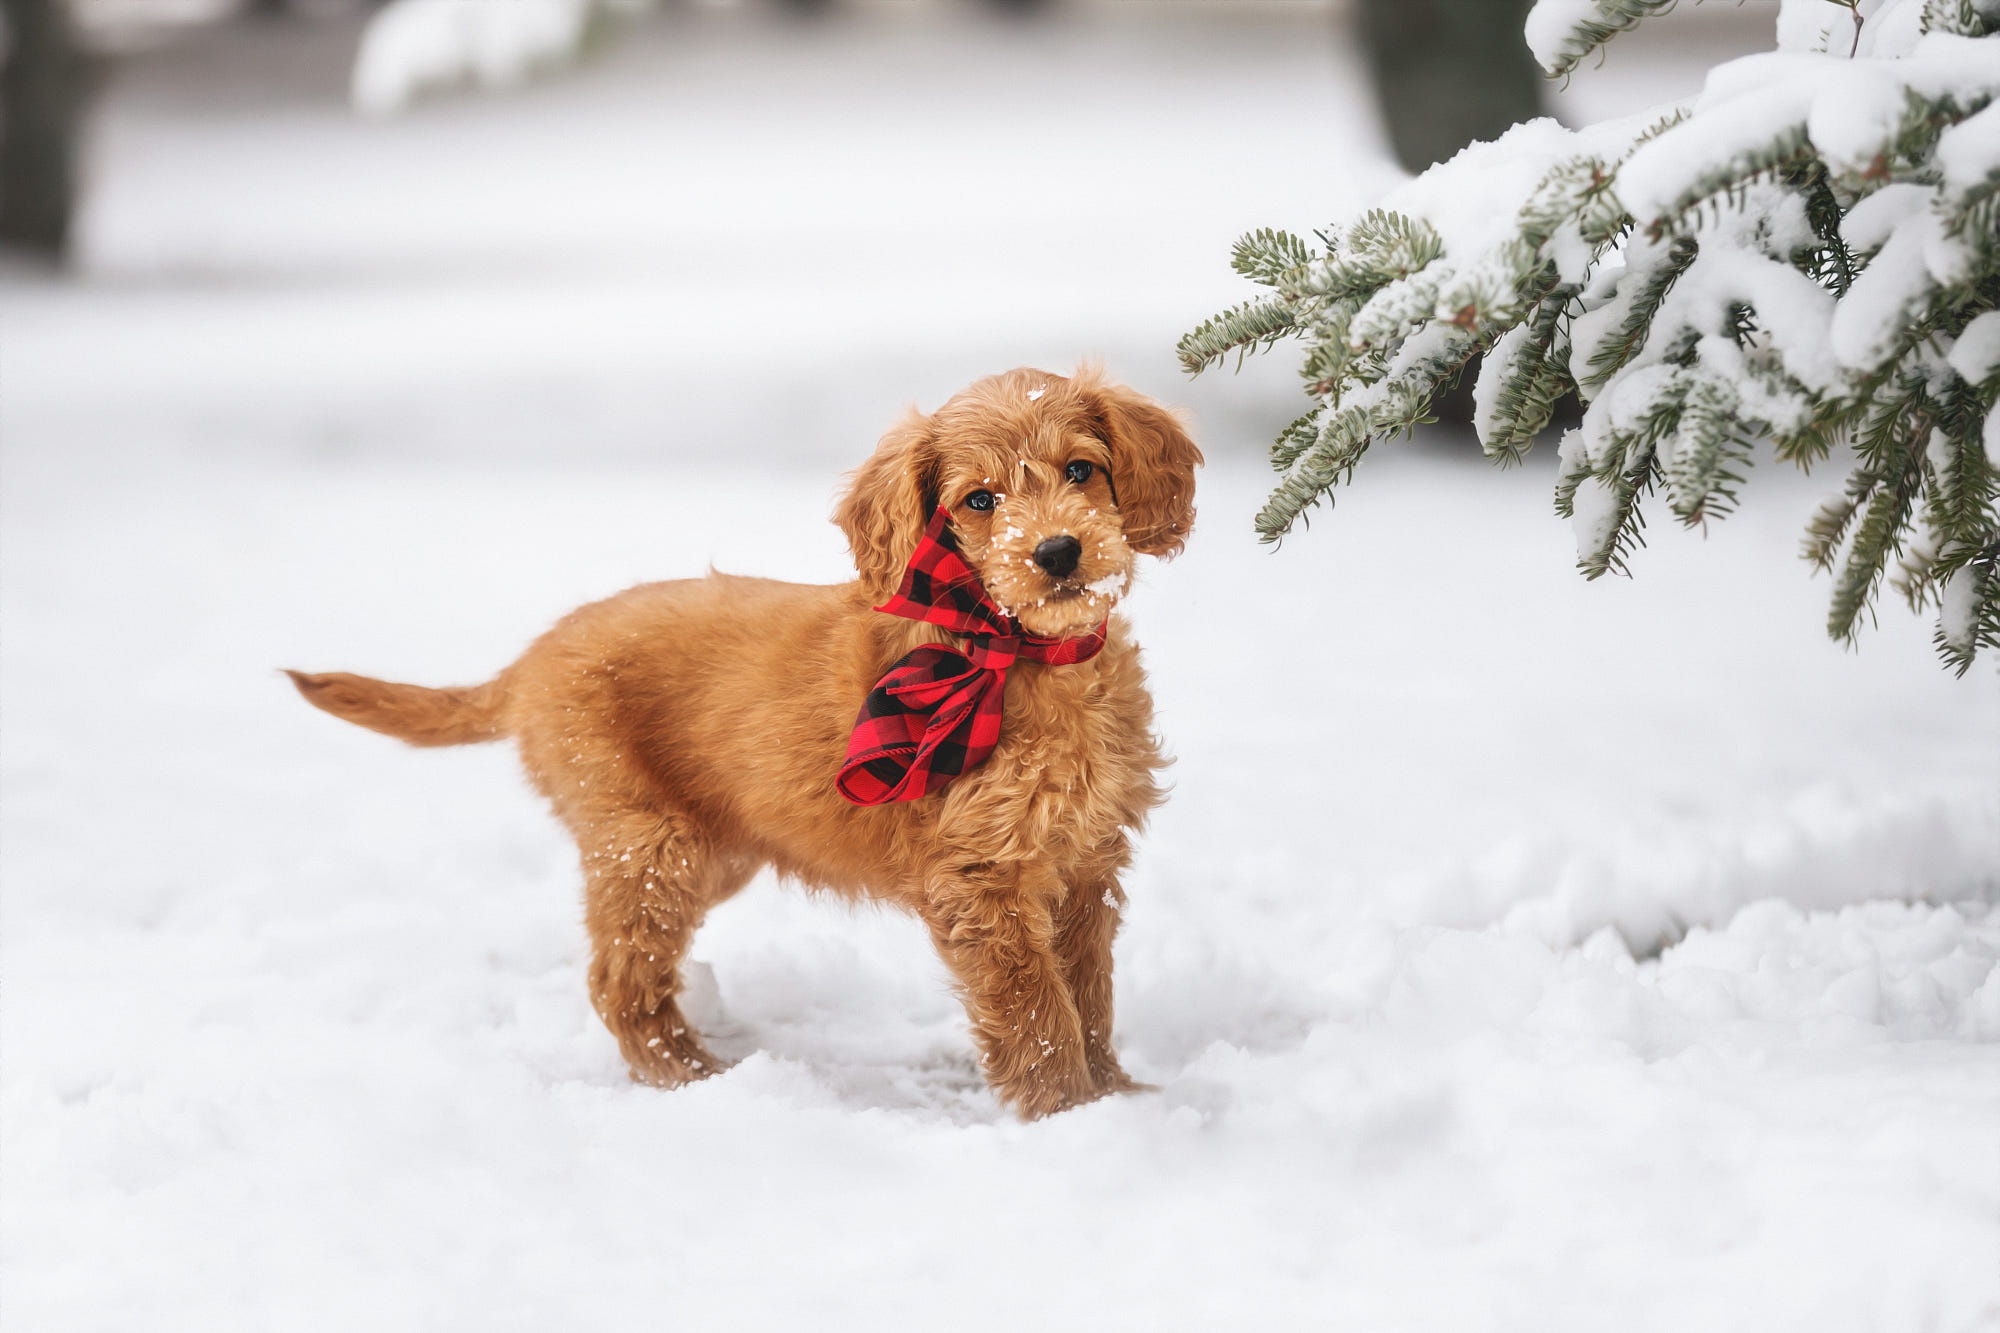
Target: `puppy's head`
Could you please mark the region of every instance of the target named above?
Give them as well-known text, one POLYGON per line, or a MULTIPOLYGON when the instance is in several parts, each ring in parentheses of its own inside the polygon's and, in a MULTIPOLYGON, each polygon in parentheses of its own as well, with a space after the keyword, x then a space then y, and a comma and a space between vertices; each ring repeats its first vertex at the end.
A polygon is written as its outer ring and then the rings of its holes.
POLYGON ((873 456, 852 475, 836 512, 872 601, 884 601, 895 592, 932 512, 946 505, 960 550, 996 603, 1031 633, 1053 638, 1079 634, 1097 625, 1130 587, 1136 554, 1171 556, 1181 549, 1193 524, 1194 469, 1203 461, 1199 450, 1172 413, 1129 389, 1106 383, 1097 368, 1088 365, 1069 378, 1023 368, 976 382, 929 416, 913 412, 884 437, 873 456))

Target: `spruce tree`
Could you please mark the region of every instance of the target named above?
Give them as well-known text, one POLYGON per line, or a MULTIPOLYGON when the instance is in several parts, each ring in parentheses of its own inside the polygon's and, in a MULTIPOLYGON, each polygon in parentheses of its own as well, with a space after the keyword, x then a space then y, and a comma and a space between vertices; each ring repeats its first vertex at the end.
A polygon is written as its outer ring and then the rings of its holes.
MULTIPOLYGON (((1502 463, 1519 460, 1569 393, 1584 403, 1583 423, 1560 440, 1556 511, 1573 523, 1585 576, 1627 570, 1651 507, 1693 526, 1729 513, 1760 443, 1801 468, 1836 457, 1849 475, 1808 524, 1802 554, 1833 579, 1829 634, 1852 643, 1887 581, 1914 610, 1936 612, 1935 642, 1944 664, 1962 674, 1981 648, 2000 648, 2000 103, 2000 0, 1782 0, 1778 50, 1718 66, 1690 105, 1575 132, 1534 120, 1425 172, 1379 208, 1307 241, 1280 231, 1256 230, 1236 243, 1233 268, 1268 292, 1202 323, 1179 344, 1188 371, 1296 339, 1311 409, 1279 433, 1271 457, 1282 478, 1256 523, 1274 541, 1351 474, 1370 446, 1428 421, 1432 403, 1478 355, 1475 427, 1486 454, 1502 463)), ((1673 0, 1537 0, 1525 33, 1543 70, 1556 77, 1673 0)))

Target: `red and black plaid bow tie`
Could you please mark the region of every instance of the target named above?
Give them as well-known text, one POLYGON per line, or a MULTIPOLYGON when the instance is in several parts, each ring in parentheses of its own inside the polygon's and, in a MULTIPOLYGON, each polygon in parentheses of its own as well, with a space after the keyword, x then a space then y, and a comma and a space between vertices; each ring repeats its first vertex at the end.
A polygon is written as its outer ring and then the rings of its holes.
POLYGON ((848 802, 869 806, 916 799, 938 790, 987 759, 999 738, 1005 673, 1019 659, 1055 665, 1079 663, 1092 657, 1105 645, 1105 624, 1082 636, 1055 640, 1026 634, 988 598, 977 575, 957 552, 944 506, 932 518, 896 594, 875 610, 940 626, 966 638, 963 652, 937 644, 921 647, 898 660, 867 697, 857 719, 836 785, 848 802))

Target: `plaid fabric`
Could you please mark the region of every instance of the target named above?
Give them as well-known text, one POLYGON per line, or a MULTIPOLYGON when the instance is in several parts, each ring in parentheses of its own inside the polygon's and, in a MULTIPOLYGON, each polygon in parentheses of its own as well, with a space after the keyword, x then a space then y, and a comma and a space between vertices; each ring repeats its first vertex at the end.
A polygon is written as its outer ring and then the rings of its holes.
POLYGON ((965 638, 962 650, 936 644, 920 647, 897 661, 870 692, 859 713, 836 784, 850 803, 869 806, 917 799, 937 791, 988 758, 999 738, 1005 673, 1018 659, 1060 666, 1088 660, 1104 646, 1106 626, 1072 639, 1047 639, 1024 633, 988 598, 976 574, 958 553, 944 506, 932 518, 896 594, 875 610, 939 626, 965 638))

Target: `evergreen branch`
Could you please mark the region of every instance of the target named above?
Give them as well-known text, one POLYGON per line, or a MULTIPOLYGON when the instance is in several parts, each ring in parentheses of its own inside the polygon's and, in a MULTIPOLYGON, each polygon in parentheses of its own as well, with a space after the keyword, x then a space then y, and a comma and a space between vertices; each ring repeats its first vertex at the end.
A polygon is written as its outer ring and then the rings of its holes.
POLYGON ((1421 272, 1389 282, 1381 288, 1356 312, 1347 335, 1350 348, 1386 347, 1404 337, 1431 318, 1438 302, 1438 277, 1433 273, 1421 272))
POLYGON ((1305 451, 1317 441, 1321 432, 1321 410, 1315 409, 1295 420, 1281 431, 1271 446, 1271 459, 1275 470, 1282 471, 1291 468, 1305 451))
POLYGON ((1629 574, 1629 559, 1644 543, 1645 518, 1639 502, 1654 490, 1662 476, 1657 450, 1659 441, 1677 429, 1684 399, 1693 381, 1686 375, 1668 376, 1632 429, 1616 430, 1605 443, 1601 459, 1592 460, 1586 451, 1578 454, 1559 480, 1556 495, 1556 513, 1575 522, 1582 521, 1576 505, 1584 482, 1610 492, 1609 501, 1595 520, 1598 531, 1587 541, 1580 535, 1578 567, 1592 581, 1608 573, 1629 574))
POLYGON ((1310 330, 1313 344, 1301 369, 1308 393, 1338 403, 1343 384, 1349 380, 1365 382, 1350 372, 1353 356, 1347 334, 1360 303, 1354 300, 1344 300, 1335 303, 1323 311, 1310 330))
POLYGON ((1865 468, 1858 468, 1850 475, 1842 494, 1822 501, 1809 521, 1800 555, 1819 572, 1831 573, 1845 537, 1862 505, 1870 500, 1881 480, 1881 475, 1865 468))
POLYGON ((1888 557, 1899 545, 1910 523, 1919 471, 1905 459, 1905 465, 1888 474, 1872 495, 1855 530, 1845 563, 1836 581, 1827 622, 1829 636, 1852 647, 1858 640, 1861 615, 1872 612, 1874 598, 1885 573, 1888 557))
POLYGON ((1433 393, 1410 382, 1396 381, 1379 386, 1369 402, 1353 405, 1326 415, 1313 442, 1294 456, 1290 471, 1256 516, 1255 525, 1263 540, 1271 543, 1283 537, 1307 510, 1330 498, 1334 487, 1346 480, 1374 441, 1407 432, 1428 419, 1433 393))
POLYGON ((1247 302, 1210 318, 1180 340, 1177 348, 1181 365, 1190 374, 1197 373, 1234 351, 1242 355, 1266 349, 1295 331, 1298 317, 1290 305, 1273 297, 1247 302))
MULTIPOLYGON (((1850 447, 1855 461, 1841 494, 1823 504, 1807 525, 1801 554, 1833 579, 1828 632, 1852 643, 1893 566, 1895 588, 1912 607, 1937 606, 1939 654, 1956 671, 2000 640, 2000 469, 1988 455, 1987 420, 2000 389, 1984 329, 1955 353, 1971 322, 2000 310, 2000 170, 1986 171, 1984 129, 1945 136, 1991 96, 1962 80, 1951 95, 1923 90, 1938 80, 1871 54, 1904 98, 1894 117, 1832 165, 1806 133, 1841 87, 1828 63, 1828 92, 1791 100, 1796 119, 1744 135, 1719 125, 1736 104, 1713 98, 1659 122, 1618 151, 1562 155, 1517 197, 1511 232, 1473 253, 1450 253, 1427 218, 1374 209, 1348 227, 1318 232, 1324 249, 1270 228, 1245 235, 1231 254, 1236 271, 1272 294, 1219 314, 1180 341, 1182 361, 1192 374, 1234 350, 1241 357, 1294 335, 1304 341, 1301 374, 1315 407, 1279 432, 1270 453, 1282 479, 1256 520, 1266 540, 1278 539, 1346 481, 1368 448, 1426 420, 1435 397, 1482 350, 1477 423, 1485 451, 1502 464, 1518 458, 1547 424, 1559 395, 1574 389, 1588 404, 1582 428, 1564 436, 1554 505, 1578 530, 1579 566, 1588 578, 1625 571, 1644 539, 1648 496, 1664 485, 1670 512, 1692 525, 1733 509, 1759 439, 1802 467, 1850 447), (1930 196, 1928 210, 1886 200, 1866 226, 1867 250, 1848 241, 1853 206, 1890 183, 1916 184, 1930 196), (1701 139, 1645 150, 1691 121, 1720 148, 1690 174, 1701 139), (1619 177, 1627 195, 1662 194, 1636 219, 1620 199, 1619 177)), ((1584 9, 1580 23, 1530 22, 1537 49, 1563 67, 1672 0, 1590 0, 1538 9, 1545 17, 1584 9)), ((1921 9, 1922 28, 1968 40, 2000 39, 2000 0, 1895 0, 1921 9)))
POLYGON ((1347 233, 1347 248, 1353 263, 1363 271, 1378 275, 1381 282, 1405 277, 1428 265, 1443 254, 1443 240, 1429 222, 1391 211, 1376 209, 1365 213, 1347 233))
POLYGON ((1858 50, 1859 42, 1864 24, 1864 19, 1859 10, 1860 0, 1830 0, 1830 2, 1849 10, 1852 19, 1853 31, 1848 58, 1853 59, 1858 50))
POLYGON ((1818 402, 1809 420, 1796 432, 1780 434, 1774 439, 1775 454, 1782 460, 1795 463, 1804 469, 1829 456, 1835 448, 1844 447, 1852 440, 1862 421, 1869 415, 1876 396, 1892 376, 1889 372, 1863 373, 1848 396, 1818 402))
POLYGON ((1669 491, 1671 508, 1683 524, 1691 527, 1734 510, 1737 490, 1750 463, 1754 436, 1747 432, 1738 394, 1726 383, 1711 375, 1697 375, 1683 397, 1680 414, 1669 437, 1662 471, 1669 491))
POLYGON ((1647 222, 1647 234, 1655 239, 1688 233, 1692 228, 1691 219, 1708 210, 1720 214, 1722 201, 1741 203, 1751 185, 1801 169, 1814 159, 1814 150, 1804 122, 1787 125, 1760 146, 1737 154, 1683 189, 1657 217, 1647 222))
POLYGON ((1316 506, 1332 487, 1349 476, 1372 440, 1373 409, 1367 405, 1343 409, 1327 416, 1311 443, 1294 455, 1291 472, 1269 498, 1255 518, 1255 526, 1263 541, 1274 542, 1286 534, 1307 508, 1316 506))
POLYGON ((1634 27, 1645 18, 1671 10, 1677 0, 1596 0, 1596 15, 1573 21, 1558 46, 1552 61, 1543 63, 1544 72, 1553 78, 1569 74, 1589 55, 1617 35, 1634 27))
POLYGON ((1929 477, 1926 510, 1930 527, 1944 539, 1945 569, 1955 567, 1954 555, 1968 558, 2000 529, 2000 515, 1996 515, 1996 502, 2000 502, 2000 470, 1987 455, 1983 438, 1984 417, 1991 404, 1982 402, 1983 394, 1960 381, 1940 395, 1938 422, 1925 451, 1924 464, 1929 477))
POLYGON ((1938 138, 1947 129, 1974 114, 1988 104, 1991 96, 1976 96, 1964 104, 1948 94, 1931 100, 1911 88, 1904 88, 1902 110, 1884 148, 1883 163, 1889 174, 1894 175, 1900 165, 1903 175, 1915 176, 1928 182, 1936 180, 1933 158, 1938 138))
POLYGON ((1650 445, 1639 449, 1625 468, 1617 473, 1613 482, 1614 494, 1608 540, 1589 552, 1580 554, 1578 567, 1590 581, 1609 573, 1630 576, 1629 560, 1644 544, 1645 519, 1640 501, 1655 489, 1660 477, 1657 455, 1650 445))
POLYGON ((1927 0, 1919 23, 1922 32, 1941 32, 1970 37, 1984 37, 2000 29, 2000 18, 1990 19, 1983 15, 1972 0, 1927 0))
POLYGON ((1920 525, 1898 559, 1896 572, 1889 577, 1889 585, 1902 599, 1910 612, 1919 613, 1941 595, 1942 585, 1949 580, 1949 572, 1940 569, 1934 534, 1920 525))
POLYGON ((1943 229, 1950 238, 1972 241, 1984 255, 1991 256, 1996 245, 1996 236, 2000 236, 2000 172, 1993 172, 1981 181, 1942 201, 1944 214, 1943 229))
POLYGON ((1658 310, 1678 279, 1692 263, 1699 249, 1698 242, 1691 236, 1677 236, 1669 244, 1662 261, 1644 272, 1613 337, 1597 344, 1586 358, 1584 374, 1576 377, 1579 388, 1593 391, 1601 387, 1616 370, 1628 364, 1647 338, 1658 310))
POLYGON ((1966 674, 1981 649, 2000 652, 2000 535, 1955 572, 1949 585, 1942 592, 1940 618, 1932 639, 1943 665, 1961 678, 1966 674))
POLYGON ((1815 159, 1780 173, 1786 185, 1804 198, 1807 221, 1819 242, 1818 246, 1789 256, 1794 265, 1838 294, 1848 291, 1857 270, 1855 259, 1840 232, 1844 212, 1830 182, 1830 175, 1824 163, 1815 159))
POLYGON ((1240 275, 1266 286, 1277 287, 1310 262, 1312 255, 1304 242, 1286 232, 1263 228, 1240 237, 1232 249, 1231 266, 1240 275))
POLYGON ((1553 347, 1557 334, 1557 323, 1580 289, 1564 284, 1544 295, 1530 320, 1508 333, 1487 354, 1481 370, 1478 398, 1487 405, 1476 420, 1483 449, 1489 457, 1507 464, 1520 461, 1552 417, 1556 400, 1575 387, 1553 347))

